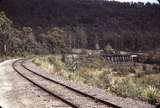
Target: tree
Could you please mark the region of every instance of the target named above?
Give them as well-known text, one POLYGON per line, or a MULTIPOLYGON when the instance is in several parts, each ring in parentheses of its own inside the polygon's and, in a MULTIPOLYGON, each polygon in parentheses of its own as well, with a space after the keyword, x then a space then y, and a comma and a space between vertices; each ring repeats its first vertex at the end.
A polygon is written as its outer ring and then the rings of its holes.
MULTIPOLYGON (((122 3, 114 1, 98 0, 44 0, 3 0, 0 4, 0 9, 6 12, 9 17, 13 20, 14 24, 9 25, 12 29, 8 30, 8 35, 6 33, 4 37, 1 31, 1 39, 5 40, 9 40, 17 46, 16 42, 12 42, 13 38, 22 44, 26 45, 29 52, 35 52, 34 49, 30 51, 29 47, 35 47, 41 48, 43 52, 47 50, 48 52, 52 53, 56 50, 62 49, 67 47, 70 48, 75 48, 100 49, 98 48, 104 49, 108 42, 116 50, 125 50, 130 51, 137 50, 152 50, 156 49, 160 47, 159 40, 160 29, 160 25, 159 18, 160 20, 159 8, 159 4, 143 3, 122 3), (25 30, 19 28, 23 28, 25 26, 30 27, 32 31, 24 32, 25 30), (16 34, 11 33, 14 31, 20 31, 20 33, 16 34), (28 46, 25 44, 27 39, 28 46), (145 34, 147 30, 149 33, 145 34), (18 41, 22 39, 24 41, 18 41), (58 29, 53 29, 55 27, 58 29), (8 37, 8 39, 3 38, 8 37), (20 38, 24 37, 25 39, 20 38), (19 29, 15 28, 18 27, 19 29)), ((3 52, 6 52, 5 49, 10 50, 9 44, 3 44, 8 41, 0 42, 0 47, 3 46, 3 52)), ((25 50, 25 48, 20 48, 19 46, 19 50, 25 50)))
POLYGON ((51 29, 47 31, 46 36, 47 36, 46 43, 47 41, 47 46, 48 46, 50 51, 53 53, 64 53, 66 48, 66 45, 65 38, 67 35, 67 33, 61 29, 57 28, 51 28, 51 29))
POLYGON ((114 54, 115 52, 111 45, 109 44, 107 44, 107 45, 104 49, 105 54, 114 54))
POLYGON ((12 22, 8 19, 4 13, 5 12, 0 12, 0 40, 1 46, 0 51, 4 54, 8 53, 7 52, 7 46, 8 48, 7 44, 9 43, 9 38, 12 34, 13 30, 12 32, 13 28, 12 30, 12 22))

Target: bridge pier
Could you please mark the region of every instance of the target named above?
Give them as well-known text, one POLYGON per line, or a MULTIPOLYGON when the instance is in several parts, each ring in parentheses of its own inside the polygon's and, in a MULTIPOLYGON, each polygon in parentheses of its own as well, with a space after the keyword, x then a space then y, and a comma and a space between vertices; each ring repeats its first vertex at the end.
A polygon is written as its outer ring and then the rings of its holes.
POLYGON ((131 56, 129 55, 106 55, 103 57, 107 58, 105 59, 114 64, 128 64, 129 62, 133 62, 133 60, 131 56))

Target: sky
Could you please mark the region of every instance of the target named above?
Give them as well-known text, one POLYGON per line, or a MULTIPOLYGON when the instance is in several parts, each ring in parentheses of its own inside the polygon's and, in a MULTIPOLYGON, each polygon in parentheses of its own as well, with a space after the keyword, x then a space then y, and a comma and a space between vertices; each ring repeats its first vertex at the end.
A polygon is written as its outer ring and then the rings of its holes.
POLYGON ((156 0, 116 0, 114 1, 127 2, 133 2, 131 1, 136 2, 141 2, 148 3, 146 2, 154 3, 158 3, 158 1, 156 0))

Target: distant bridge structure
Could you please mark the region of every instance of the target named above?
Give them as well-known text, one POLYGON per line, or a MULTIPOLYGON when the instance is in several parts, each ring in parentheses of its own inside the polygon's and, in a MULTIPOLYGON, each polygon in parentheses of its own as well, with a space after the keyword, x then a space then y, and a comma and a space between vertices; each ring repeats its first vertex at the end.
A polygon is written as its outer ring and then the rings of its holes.
POLYGON ((137 55, 122 55, 118 54, 114 54, 112 55, 103 55, 104 58, 108 61, 114 64, 121 64, 126 63, 137 62, 137 55))
POLYGON ((89 57, 100 56, 107 60, 109 63, 116 64, 127 64, 135 62, 138 62, 139 55, 141 55, 144 53, 140 54, 142 53, 132 52, 128 52, 122 51, 124 52, 120 51, 122 52, 115 54, 108 54, 103 52, 103 50, 96 50, 80 49, 72 49, 71 54, 67 54, 68 58, 75 59, 78 57, 89 57))
POLYGON ((134 62, 138 62, 138 55, 132 54, 128 55, 130 54, 124 54, 126 55, 120 54, 114 54, 106 55, 108 54, 104 55, 87 55, 73 54, 69 54, 65 56, 68 58, 66 61, 73 61, 78 59, 76 58, 83 57, 88 57, 101 56, 107 61, 109 62, 107 63, 116 64, 129 64, 134 62))

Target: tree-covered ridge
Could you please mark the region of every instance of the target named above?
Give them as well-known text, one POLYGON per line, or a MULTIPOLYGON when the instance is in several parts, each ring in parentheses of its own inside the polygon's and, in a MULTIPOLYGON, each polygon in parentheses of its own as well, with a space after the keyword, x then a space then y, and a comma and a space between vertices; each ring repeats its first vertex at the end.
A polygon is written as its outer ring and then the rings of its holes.
POLYGON ((99 25, 99 26, 103 24, 103 26, 110 27, 117 29, 119 26, 124 29, 139 29, 148 30, 153 27, 158 29, 159 30, 160 23, 158 22, 157 22, 160 16, 159 11, 159 5, 157 4, 131 3, 127 3, 111 2, 100 0, 95 0, 97 1, 91 0, 44 0, 2 0, 1 5, 2 8, 12 20, 16 23, 20 25, 33 26, 53 26, 57 25, 59 26, 72 25, 85 24, 99 25))
MULTIPOLYGON (((10 35, 11 41, 15 39, 14 43, 10 49, 7 47, 8 50, 17 52, 20 50, 28 52, 62 52, 56 49, 81 48, 88 48, 95 49, 98 44, 102 50, 104 48, 109 44, 115 49, 120 50, 128 50, 132 51, 147 50, 155 50, 160 48, 160 11, 160 7, 158 4, 154 4, 146 3, 148 4, 140 3, 123 3, 112 1, 112 2, 100 0, 36 0, 2 0, 0 4, 0 9, 4 11, 9 19, 14 22, 8 25, 13 29, 8 33, 15 33, 10 35)), ((4 43, 1 47, 3 46, 3 50, 5 50, 4 43)))
POLYGON ((0 55, 19 55, 23 55, 27 53, 33 54, 34 53, 42 53, 40 54, 49 53, 60 53, 65 51, 66 47, 64 40, 65 32, 62 30, 57 28, 53 28, 44 33, 41 34, 36 37, 31 27, 24 27, 20 29, 16 28, 10 19, 8 19, 4 13, 5 12, 0 12, 0 55))

